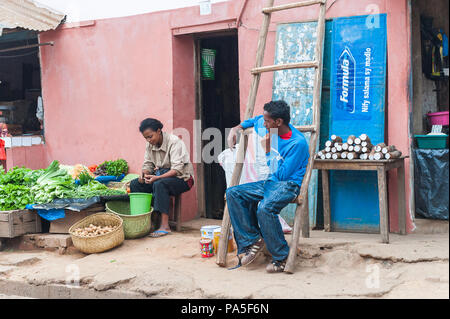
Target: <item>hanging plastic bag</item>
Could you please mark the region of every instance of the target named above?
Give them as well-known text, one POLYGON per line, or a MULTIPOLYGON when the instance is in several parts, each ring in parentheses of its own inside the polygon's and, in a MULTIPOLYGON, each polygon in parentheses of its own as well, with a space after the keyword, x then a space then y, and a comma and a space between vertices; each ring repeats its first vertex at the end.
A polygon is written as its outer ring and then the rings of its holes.
MULTIPOLYGON (((249 135, 249 141, 239 184, 243 184, 267 179, 269 172, 269 168, 267 165, 264 151, 262 148, 260 141, 263 138, 257 134, 253 133, 249 135)), ((225 172, 227 187, 230 187, 233 172, 236 161, 238 144, 232 149, 229 148, 225 150, 218 155, 218 161, 225 172)), ((282 217, 278 213, 278 217, 284 233, 289 233, 293 230, 282 217)))

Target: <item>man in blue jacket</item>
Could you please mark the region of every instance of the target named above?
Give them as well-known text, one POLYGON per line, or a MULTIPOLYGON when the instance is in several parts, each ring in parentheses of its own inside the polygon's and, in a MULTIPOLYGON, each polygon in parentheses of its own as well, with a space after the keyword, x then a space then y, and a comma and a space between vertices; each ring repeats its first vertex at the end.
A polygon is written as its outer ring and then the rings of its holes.
POLYGON ((257 253, 261 251, 265 243, 272 256, 272 261, 265 269, 270 273, 283 272, 289 252, 289 248, 284 236, 277 214, 298 196, 309 158, 308 145, 306 140, 302 133, 289 124, 290 120, 290 109, 285 101, 272 101, 265 104, 263 114, 245 121, 231 130, 228 139, 229 147, 235 147, 237 132, 241 129, 254 128, 255 133, 265 137, 261 142, 266 152, 267 163, 270 169, 270 174, 266 180, 234 186, 227 189, 226 197, 230 218, 238 248, 238 255, 242 265, 249 265, 256 257, 257 253), (241 258, 239 254, 244 254, 241 258))

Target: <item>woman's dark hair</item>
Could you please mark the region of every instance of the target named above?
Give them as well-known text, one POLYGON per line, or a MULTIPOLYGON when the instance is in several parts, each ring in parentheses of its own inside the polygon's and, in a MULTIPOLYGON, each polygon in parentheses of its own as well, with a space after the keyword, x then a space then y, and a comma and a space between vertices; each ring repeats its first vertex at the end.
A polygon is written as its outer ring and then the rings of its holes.
POLYGON ((151 118, 146 118, 148 119, 144 119, 140 124, 140 125, 139 129, 142 134, 145 130, 150 129, 155 132, 159 129, 163 129, 163 125, 159 120, 151 118))
POLYGON ((280 101, 273 101, 269 102, 264 105, 264 110, 269 113, 270 117, 274 119, 274 120, 280 118, 282 119, 284 124, 288 125, 290 121, 290 108, 286 102, 282 100, 278 100, 280 101))

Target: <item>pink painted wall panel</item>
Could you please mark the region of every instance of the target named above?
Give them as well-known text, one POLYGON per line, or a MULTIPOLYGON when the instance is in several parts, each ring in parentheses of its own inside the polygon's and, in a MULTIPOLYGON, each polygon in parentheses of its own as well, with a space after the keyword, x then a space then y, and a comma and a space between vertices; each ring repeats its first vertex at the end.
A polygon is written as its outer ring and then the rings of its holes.
MULTIPOLYGON (((410 83, 411 65, 411 49, 410 33, 411 27, 410 16, 407 1, 386 1, 387 16, 388 64, 387 72, 388 79, 387 121, 388 143, 394 145, 406 155, 410 155, 410 142, 408 130, 409 125, 410 97, 408 93, 412 84, 410 83)), ((398 212, 396 171, 389 174, 389 198, 390 224, 390 229, 394 232, 398 231, 398 212)), ((409 212, 410 206, 409 199, 411 190, 409 186, 410 174, 409 168, 411 163, 408 157, 405 161, 406 201, 407 211, 409 212)), ((409 213, 407 215, 407 231, 410 232, 415 228, 409 213)))
POLYGON ((162 14, 150 19, 144 16, 129 18, 96 21, 96 26, 61 30, 41 34, 41 42, 54 41, 56 46, 42 48, 42 76, 47 148, 47 161, 57 159, 66 164, 84 163, 88 165, 118 158, 125 158, 129 161, 131 170, 135 172, 140 170, 144 154, 145 141, 138 130, 139 122, 146 117, 158 117, 169 130, 172 126, 172 70, 171 45, 167 17, 162 14))
POLYGON ((20 167, 24 166, 28 168, 35 169, 47 168, 45 145, 36 145, 25 147, 18 147, 10 148, 6 149, 7 160, 6 163, 6 169, 8 170, 16 166, 20 167))

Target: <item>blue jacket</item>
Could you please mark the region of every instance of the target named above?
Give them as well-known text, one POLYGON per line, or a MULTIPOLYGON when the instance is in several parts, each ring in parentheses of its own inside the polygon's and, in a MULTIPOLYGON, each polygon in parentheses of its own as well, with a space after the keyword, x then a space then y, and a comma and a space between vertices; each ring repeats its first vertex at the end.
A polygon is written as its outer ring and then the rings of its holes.
MULTIPOLYGON (((267 162, 270 169, 268 180, 279 181, 291 181, 296 183, 301 186, 308 162, 309 156, 309 147, 304 135, 290 124, 289 125, 293 135, 287 140, 281 138, 277 135, 272 137, 271 142, 271 148, 270 152, 266 154, 267 162)), ((261 136, 265 136, 269 131, 263 126, 264 120, 263 115, 260 115, 242 122, 241 126, 245 129, 253 127, 256 133, 261 136)))

